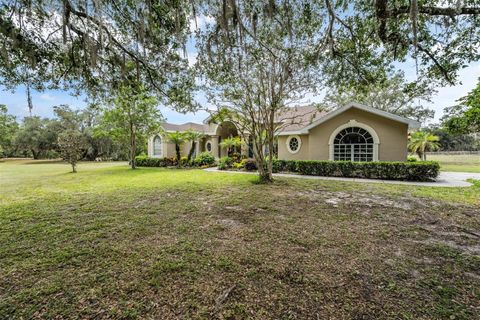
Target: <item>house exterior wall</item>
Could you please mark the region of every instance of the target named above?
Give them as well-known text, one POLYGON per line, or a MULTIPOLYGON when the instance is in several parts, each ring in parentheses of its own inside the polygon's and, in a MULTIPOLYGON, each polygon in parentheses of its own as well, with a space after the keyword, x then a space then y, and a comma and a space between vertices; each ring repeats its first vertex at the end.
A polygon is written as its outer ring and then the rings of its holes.
MULTIPOLYGON (((175 158, 176 156, 175 144, 168 142, 165 141, 164 143, 165 145, 164 150, 166 150, 166 155, 165 153, 164 157, 175 158)), ((181 155, 181 157, 185 157, 187 156, 191 146, 191 142, 185 142, 185 143, 181 145, 180 149, 181 155)))
POLYGON ((378 156, 378 161, 406 161, 407 157, 408 125, 403 123, 399 122, 355 108, 351 108, 309 130, 308 138, 304 139, 305 135, 301 136, 302 141, 301 150, 295 154, 291 154, 287 149, 286 143, 288 136, 279 136, 279 159, 292 160, 297 160, 301 159, 308 160, 329 160, 329 140, 331 135, 338 127, 347 123, 352 120, 365 124, 373 128, 379 137, 378 156))
POLYGON ((299 151, 293 154, 288 151, 287 144, 287 140, 289 136, 278 136, 278 158, 285 160, 310 160, 309 149, 309 142, 310 138, 309 135, 298 135, 301 141, 301 145, 299 151))
MULTIPOLYGON (((159 135, 162 139, 162 145, 163 151, 162 158, 165 157, 173 158, 177 156, 176 155, 175 144, 168 142, 167 138, 163 135, 159 135)), ((190 151, 191 146, 191 142, 185 142, 181 147, 181 156, 187 156, 189 151, 190 151)), ((148 142, 147 149, 149 157, 153 157, 153 141, 156 135, 149 137, 148 142)))
MULTIPOLYGON (((286 144, 288 140, 289 136, 278 136, 278 155, 279 159, 291 160, 329 160, 331 156, 329 142, 332 135, 335 131, 343 126, 355 126, 364 127, 367 131, 371 130, 376 131, 371 135, 375 137, 376 141, 374 149, 374 159, 381 161, 406 161, 407 157, 408 129, 408 124, 394 120, 357 108, 349 108, 315 127, 311 128, 308 134, 299 135, 301 142, 300 150, 296 153, 290 153, 286 144)), ((198 147, 199 152, 206 151, 206 144, 209 140, 212 144, 212 149, 210 153, 217 158, 226 154, 226 150, 218 146, 219 140, 230 136, 234 136, 238 133, 223 125, 208 124, 205 132, 206 136, 202 138, 198 147)), ((169 142, 165 136, 165 134, 161 134, 162 139, 163 151, 162 157, 176 157, 175 145, 169 142)), ((181 148, 181 156, 187 156, 191 146, 191 142, 185 142, 181 148)), ((148 139, 148 155, 153 157, 153 143, 154 135, 148 139)), ((246 153, 247 149, 244 145, 241 152, 246 153)))
POLYGON ((166 142, 165 141, 165 137, 161 134, 156 134, 156 135, 150 136, 147 141, 147 155, 150 157, 155 157, 153 153, 154 151, 154 147, 153 143, 154 139, 157 135, 159 136, 160 136, 162 143, 162 157, 165 157, 165 153, 167 152, 166 142))

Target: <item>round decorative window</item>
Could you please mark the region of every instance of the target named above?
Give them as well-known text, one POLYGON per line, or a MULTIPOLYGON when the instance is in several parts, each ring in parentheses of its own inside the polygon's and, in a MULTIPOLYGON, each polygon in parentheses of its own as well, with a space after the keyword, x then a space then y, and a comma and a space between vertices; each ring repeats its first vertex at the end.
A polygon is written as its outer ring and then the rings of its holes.
POLYGON ((286 142, 288 151, 291 153, 296 153, 300 150, 301 144, 301 140, 299 136, 289 136, 286 142))
POLYGON ((210 141, 209 140, 206 144, 206 150, 209 152, 211 152, 212 149, 212 145, 210 141))

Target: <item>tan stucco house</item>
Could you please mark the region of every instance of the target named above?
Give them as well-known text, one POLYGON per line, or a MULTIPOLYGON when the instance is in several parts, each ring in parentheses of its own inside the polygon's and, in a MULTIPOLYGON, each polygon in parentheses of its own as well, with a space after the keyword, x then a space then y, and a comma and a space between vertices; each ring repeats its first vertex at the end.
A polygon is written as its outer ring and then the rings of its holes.
MULTIPOLYGON (((292 108, 278 117, 279 125, 277 144, 275 152, 279 159, 292 160, 340 160, 363 161, 405 161, 407 157, 407 143, 409 130, 420 128, 419 122, 380 110, 356 103, 349 103, 343 107, 327 112, 318 111, 314 106, 297 107, 292 108)), ((189 123, 178 125, 166 123, 162 125, 164 132, 151 136, 148 141, 148 155, 152 157, 175 157, 175 146, 166 139, 166 133, 180 131, 192 130, 202 132, 205 136, 197 143, 195 153, 210 152, 217 158, 227 155, 227 150, 220 147, 221 141, 226 138, 240 135, 232 122, 212 123, 205 121, 201 124, 189 123)), ((246 156, 253 156, 249 144, 242 147, 241 153, 246 156)), ((182 154, 186 155, 190 149, 190 142, 182 146, 182 154)))

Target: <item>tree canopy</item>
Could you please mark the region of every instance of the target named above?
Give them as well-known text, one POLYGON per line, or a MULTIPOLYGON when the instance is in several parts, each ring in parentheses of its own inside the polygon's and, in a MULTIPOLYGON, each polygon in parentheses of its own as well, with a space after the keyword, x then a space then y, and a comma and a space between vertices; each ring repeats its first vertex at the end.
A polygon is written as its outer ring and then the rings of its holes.
POLYGON ((13 143, 15 135, 18 130, 18 124, 14 116, 7 114, 7 105, 0 104, 0 155, 8 155, 12 154, 15 148, 13 143))
POLYGON ((445 115, 442 120, 445 126, 452 132, 457 134, 480 133, 480 81, 475 88, 464 97, 460 98, 457 105, 452 106, 445 109, 445 115))
POLYGON ((328 91, 323 101, 323 105, 327 108, 334 108, 342 106, 353 101, 360 103, 382 110, 419 121, 424 122, 434 117, 435 111, 421 105, 432 102, 431 97, 435 91, 425 83, 406 82, 403 75, 400 73, 381 83, 377 82, 360 88, 354 87, 344 90, 339 90, 334 88, 328 91))
POLYGON ((182 53, 187 36, 191 6, 182 1, 168 0, 133 1, 123 0, 41 0, 37 1, 21 0, 5 0, 0 6, 0 79, 3 85, 10 88, 23 84, 42 90, 47 86, 58 88, 73 88, 77 92, 83 92, 91 96, 108 96, 111 90, 117 88, 127 79, 132 78, 141 83, 158 98, 177 107, 181 105, 187 109, 190 104, 190 90, 194 84, 185 58, 182 53))
POLYGON ((349 1, 345 0, 325 0, 328 29, 326 35, 327 48, 322 52, 332 56, 326 66, 326 71, 333 76, 330 82, 334 86, 340 84, 354 86, 380 81, 396 67, 393 63, 404 62, 410 58, 416 60, 418 79, 427 81, 431 84, 455 84, 458 80, 458 71, 470 62, 480 60, 480 18, 480 3, 476 0, 447 0, 443 1, 431 0, 374 0, 349 1))
MULTIPOLYGON (((295 5, 303 21, 313 22, 308 29, 316 54, 309 58, 325 58, 322 70, 330 75, 330 86, 357 86, 385 80, 393 68, 392 62, 405 62, 407 58, 416 59, 420 78, 443 84, 454 84, 457 80, 457 73, 466 63, 480 59, 480 21, 477 17, 480 13, 480 6, 477 0, 445 0, 440 3, 436 0, 361 0, 357 1, 335 0, 315 0, 303 2, 279 1, 248 1, 244 3, 233 0, 198 1, 154 0, 144 1, 112 0, 41 0, 32 2, 28 0, 5 0, 0 6, 0 78, 5 86, 12 87, 22 84, 40 89, 50 86, 72 87, 90 93, 100 94, 117 87, 127 74, 136 77, 146 88, 177 107, 192 108, 189 91, 195 86, 182 51, 188 38, 189 24, 193 17, 211 17, 220 12, 217 27, 236 24, 243 37, 254 31, 251 27, 283 7, 295 5), (253 9, 246 13, 252 26, 248 27, 240 18, 241 8, 241 7, 265 7, 263 15, 253 9), (130 62, 135 68, 128 68, 130 62)), ((294 24, 283 24, 286 32, 291 32, 294 24)))
POLYGON ((134 84, 122 86, 117 90, 110 103, 104 110, 103 116, 102 131, 117 140, 128 143, 130 151, 129 156, 130 162, 132 169, 136 169, 135 160, 139 145, 145 144, 148 135, 155 133, 159 130, 162 117, 157 105, 157 101, 155 97, 149 94, 145 88, 140 84, 134 84))

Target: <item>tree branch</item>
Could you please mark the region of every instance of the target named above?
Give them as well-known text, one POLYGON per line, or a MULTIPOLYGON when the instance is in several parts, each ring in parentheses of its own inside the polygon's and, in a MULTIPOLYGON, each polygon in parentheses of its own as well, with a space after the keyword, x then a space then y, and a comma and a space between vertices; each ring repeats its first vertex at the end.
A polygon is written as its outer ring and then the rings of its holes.
MULTIPOLYGON (((437 15, 442 16, 446 16, 453 17, 461 15, 476 15, 480 14, 480 7, 476 8, 472 7, 452 8, 447 8, 428 6, 423 7, 419 6, 418 11, 419 13, 428 15, 437 16, 437 15)), ((387 17, 395 17, 402 14, 410 14, 410 6, 403 6, 401 7, 392 9, 387 11, 387 17)), ((380 0, 379 2, 387 2, 384 0, 380 0)))

